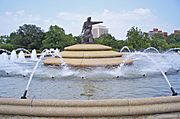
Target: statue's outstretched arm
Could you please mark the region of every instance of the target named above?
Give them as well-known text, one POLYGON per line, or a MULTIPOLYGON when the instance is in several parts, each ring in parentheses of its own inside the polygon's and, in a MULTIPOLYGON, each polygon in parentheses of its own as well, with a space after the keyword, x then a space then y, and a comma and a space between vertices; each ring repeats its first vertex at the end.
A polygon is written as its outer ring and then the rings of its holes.
POLYGON ((103 21, 95 21, 97 22, 92 22, 92 25, 96 24, 103 23, 103 21))

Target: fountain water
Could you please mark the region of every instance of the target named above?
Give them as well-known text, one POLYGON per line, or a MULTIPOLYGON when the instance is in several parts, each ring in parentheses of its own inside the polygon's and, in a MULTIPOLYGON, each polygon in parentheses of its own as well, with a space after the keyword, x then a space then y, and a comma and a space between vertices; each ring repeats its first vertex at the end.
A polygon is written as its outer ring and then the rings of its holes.
MULTIPOLYGON (((123 59, 122 63, 118 66, 118 68, 121 72, 122 67, 124 66, 126 61, 130 59, 129 58, 133 56, 134 54, 133 52, 131 55, 127 55, 127 57, 123 59)), ((125 46, 121 48, 120 52, 121 52, 125 49, 127 49, 128 53, 131 53, 131 51, 128 46, 125 46)), ((121 76, 118 76, 120 75, 116 76, 118 78, 121 76)))
POLYGON ((6 62, 8 60, 8 56, 7 53, 2 53, 0 56, 0 58, 2 62, 6 62))
POLYGON ((30 52, 24 48, 17 48, 16 51, 23 51, 29 54, 30 54, 30 52))
POLYGON ((20 51, 20 53, 18 55, 18 60, 20 61, 24 61, 25 60, 25 56, 23 52, 24 51, 20 51))
POLYGON ((66 63, 64 61, 61 54, 57 48, 54 52, 54 55, 59 57, 61 62, 61 66, 65 67, 63 68, 68 68, 66 63))
POLYGON ((157 52, 159 54, 161 53, 154 47, 150 47, 146 49, 142 52, 146 53, 148 50, 153 50, 157 52))
POLYGON ((168 53, 172 51, 178 51, 176 52, 180 51, 180 48, 172 48, 167 51, 163 53, 165 54, 168 53))
POLYGON ((31 60, 37 60, 37 54, 35 49, 33 49, 31 55, 31 60))
MULTIPOLYGON (((172 92, 172 96, 176 96, 177 94, 174 89, 171 85, 166 75, 157 63, 148 55, 144 53, 140 53, 140 54, 141 56, 142 55, 146 57, 153 62, 153 63, 160 71, 164 78, 168 84, 172 92)), ((138 55, 139 53, 135 53, 138 55)))
POLYGON ((7 50, 3 49, 0 49, 0 51, 10 54, 11 52, 7 50))
MULTIPOLYGON (((154 53, 153 54, 140 52, 134 52, 123 55, 121 64, 117 67, 113 67, 107 68, 107 67, 77 68, 71 67, 67 67, 66 63, 60 67, 54 66, 55 65, 49 66, 44 66, 41 62, 46 53, 50 53, 50 50, 47 49, 42 52, 44 56, 41 56, 34 65, 35 62, 27 59, 27 62, 23 63, 17 62, 10 62, 6 61, 6 65, 1 64, 0 72, 0 76, 3 78, 0 78, 1 83, 3 84, 2 79, 6 79, 6 78, 10 80, 12 76, 15 76, 13 81, 15 82, 21 80, 21 76, 23 76, 25 72, 29 78, 28 77, 28 81, 23 80, 21 84, 26 84, 25 91, 21 98, 26 98, 27 92, 30 96, 38 98, 46 98, 69 99, 73 98, 73 96, 77 99, 82 99, 87 98, 79 95, 82 93, 84 83, 87 79, 90 82, 95 82, 95 86, 104 89, 104 91, 95 92, 95 95, 92 96, 91 99, 99 99, 103 98, 107 98, 111 97, 111 94, 107 92, 112 89, 115 93, 112 93, 113 98, 142 97, 147 97, 151 96, 152 97, 162 95, 160 96, 168 95, 168 88, 162 83, 167 82, 170 88, 174 95, 176 95, 174 88, 179 91, 178 87, 175 87, 179 84, 178 80, 173 79, 178 78, 179 74, 178 72, 171 73, 170 70, 167 70, 168 74, 165 74, 164 69, 165 68, 169 69, 171 63, 172 63, 170 59, 178 61, 178 54, 168 54, 164 55, 160 53, 161 55, 154 53), (51 88, 49 92, 47 91, 49 93, 53 90, 61 96, 58 96, 54 94, 50 94, 47 95, 42 93, 45 87, 50 87, 51 88), (151 56, 154 60, 156 58, 157 61, 161 61, 158 65, 158 70, 154 70, 154 66, 156 66, 157 62, 150 61, 151 56), (125 62, 129 59, 133 59, 134 63, 129 66, 125 66, 125 62), (63 94, 57 89, 60 88, 66 90, 70 96, 63 94), (138 88, 140 90, 144 90, 143 94, 138 95, 135 90, 134 92, 132 91, 138 88), (175 80, 171 82, 177 82, 172 88, 168 78, 175 80), (164 78, 165 78, 166 82, 159 77, 160 71, 164 78), (131 89, 124 87, 123 89, 123 85, 130 85, 131 89), (142 82, 146 82, 143 84, 149 84, 150 87, 143 86, 142 82), (170 63, 161 62, 166 58, 170 63), (71 89, 76 90, 76 93, 70 92, 71 89), (162 89, 162 93, 160 95, 158 89, 162 89), (142 70, 143 74, 147 74, 146 77, 142 77, 142 70), (36 84, 39 82, 40 87, 36 87, 36 84), (42 80, 45 79, 49 79, 50 77, 54 79, 48 80, 42 80), (143 54, 147 54, 150 58, 148 58, 143 54), (63 86, 60 86, 56 83, 63 84, 63 86), (136 79, 141 79, 141 81, 137 81, 136 79), (121 92, 125 92, 120 94, 116 92, 121 92), (28 89, 32 86, 32 90, 28 89), (80 79, 81 76, 84 80, 80 79), (10 73, 7 75, 4 73, 10 73), (152 80, 146 80, 150 78, 152 80), (134 81, 137 84, 133 84, 134 81), (159 84, 163 84, 160 87, 159 84), (135 59, 141 59, 139 60, 134 60, 135 59), (113 78, 115 80, 110 80, 113 78), (157 92, 152 92, 155 90, 157 92), (17 69, 16 66, 18 67, 18 71, 17 69), (152 63, 156 65, 152 65, 152 63), (113 77, 118 76, 115 78, 113 77)), ((63 53, 59 53, 58 49, 51 50, 51 55, 58 57, 62 58, 63 53)), ((171 71, 174 70, 175 66, 179 66, 179 64, 172 62, 174 63, 171 71)), ((5 60, 7 56, 5 53, 0 55, 0 57, 4 57, 5 60)), ((4 96, 4 94, 0 91, 1 96, 4 96)), ((15 95, 15 96, 19 97, 19 94, 15 95)), ((46 59, 50 57, 46 57, 46 59)))
MULTIPOLYGON (((126 56, 123 60, 122 62, 118 67, 119 70, 117 71, 121 71, 123 66, 124 66, 126 61, 127 61, 135 55, 135 53, 131 53, 131 54, 126 56)), ((117 78, 121 77, 119 76, 119 75, 115 77, 117 78)))
POLYGON ((55 56, 59 54, 60 53, 57 47, 54 52, 55 56))
MULTIPOLYGON (((23 95, 21 98, 22 99, 26 99, 27 92, 29 88, 31 82, 35 72, 39 64, 42 59, 42 57, 43 59, 45 55, 49 55, 50 52, 50 55, 54 56, 55 54, 59 56, 60 57, 62 62, 62 67, 63 65, 64 69, 68 69, 68 67, 67 67, 65 62, 64 62, 62 57, 60 53, 57 53, 60 51, 56 50, 55 51, 52 49, 48 50, 46 49, 44 50, 43 50, 40 57, 36 63, 36 64, 33 69, 31 74, 27 85, 23 95)), ((52 78, 54 78, 53 76, 52 78)))
POLYGON ((128 52, 131 53, 131 51, 128 46, 125 46, 121 48, 120 52, 124 51, 123 50, 127 49, 128 52))
POLYGON ((17 61, 17 55, 15 50, 14 49, 11 53, 10 60, 14 62, 15 61, 17 61))
POLYGON ((45 53, 43 53, 45 52, 41 53, 41 55, 37 62, 36 63, 35 67, 33 69, 31 74, 27 85, 23 95, 21 98, 22 99, 26 99, 27 97, 26 98, 27 92, 28 90, 31 82, 34 74, 39 64, 43 57, 44 57, 45 53))

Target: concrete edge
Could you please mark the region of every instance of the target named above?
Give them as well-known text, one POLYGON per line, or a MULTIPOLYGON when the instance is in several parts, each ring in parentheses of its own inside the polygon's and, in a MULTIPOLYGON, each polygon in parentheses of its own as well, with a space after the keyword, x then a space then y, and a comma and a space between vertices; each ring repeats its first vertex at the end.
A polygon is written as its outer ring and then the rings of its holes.
POLYGON ((152 98, 130 99, 118 99, 96 100, 59 100, 51 99, 53 100, 39 99, 26 99, 28 100, 20 99, 14 99, 0 98, 0 114, 3 115, 17 115, 26 116, 55 117, 92 117, 113 116, 125 116, 142 115, 161 114, 165 113, 180 112, 180 97, 178 96, 176 97, 162 97, 152 98))

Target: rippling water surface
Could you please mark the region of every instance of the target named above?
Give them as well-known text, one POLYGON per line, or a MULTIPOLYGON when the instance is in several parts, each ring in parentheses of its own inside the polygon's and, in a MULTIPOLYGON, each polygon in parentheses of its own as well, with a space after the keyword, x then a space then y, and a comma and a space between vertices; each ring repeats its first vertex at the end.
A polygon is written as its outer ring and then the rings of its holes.
MULTIPOLYGON (((85 68, 81 69, 75 68, 63 69, 62 67, 52 66, 44 66, 42 61, 39 65, 36 71, 29 88, 28 94, 28 98, 39 99, 102 99, 106 99, 131 98, 148 97, 167 96, 171 95, 170 89, 166 81, 157 67, 157 65, 166 73, 169 80, 174 89, 180 94, 180 55, 175 53, 165 54, 158 54, 154 53, 148 54, 157 64, 151 63, 153 62, 140 53, 136 54, 129 57, 134 60, 133 65, 128 65, 119 67, 103 68, 85 68)), ((24 61, 13 62, 5 60, 6 61, 0 60, 0 97, 20 98, 22 95, 25 89, 31 73, 36 61, 31 61, 29 58, 24 61)))

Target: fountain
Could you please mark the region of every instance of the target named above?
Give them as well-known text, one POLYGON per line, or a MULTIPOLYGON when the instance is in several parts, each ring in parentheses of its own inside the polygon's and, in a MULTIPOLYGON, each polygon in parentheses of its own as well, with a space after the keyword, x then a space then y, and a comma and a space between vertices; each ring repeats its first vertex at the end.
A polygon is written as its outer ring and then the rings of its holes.
POLYGON ((31 55, 31 60, 37 60, 37 54, 35 49, 33 49, 31 55))
MULTIPOLYGON (((159 70, 162 74, 164 78, 168 84, 172 92, 172 96, 176 96, 177 95, 177 91, 176 93, 173 87, 172 87, 166 75, 160 67, 151 57, 146 54, 141 53, 141 54, 151 60, 153 63, 159 70)), ((159 52, 158 51, 158 53, 159 53, 159 52)))
POLYGON ((29 54, 31 53, 26 49, 24 48, 18 48, 14 51, 18 52, 16 51, 23 51, 29 54))
POLYGON ((157 49, 153 47, 150 47, 146 49, 142 52, 146 53, 148 50, 153 50, 157 53, 160 54, 160 53, 157 49))
POLYGON ((121 52, 126 49, 127 49, 128 52, 131 53, 131 51, 128 46, 123 46, 120 51, 121 52))
POLYGON ((27 97, 26 98, 27 92, 28 90, 33 77, 36 70, 39 64, 43 57, 44 57, 45 53, 43 52, 40 57, 36 63, 35 67, 33 69, 31 74, 27 85, 23 95, 21 98, 22 99, 26 99, 27 97))
POLYGON ((2 53, 0 56, 0 58, 2 62, 6 62, 8 60, 8 56, 7 53, 2 53))
POLYGON ((98 44, 89 44, 94 43, 91 31, 94 24, 102 23, 102 21, 91 21, 91 17, 89 17, 84 23, 82 31, 83 44, 78 44, 66 47, 60 53, 58 49, 49 48, 43 50, 39 58, 37 58, 36 50, 33 50, 30 57, 30 52, 22 47, 12 51, 10 57, 5 53, 0 55, 1 60, 0 65, 0 118, 71 118, 142 118, 180 118, 180 97, 177 95, 180 90, 180 73, 176 70, 180 68, 180 62, 179 49, 171 49, 165 53, 161 53, 156 49, 152 47, 145 49, 144 52, 131 52, 129 48, 125 45, 119 52, 113 51, 111 47, 98 44), (152 50, 151 49, 157 52, 152 54, 146 52, 152 50), (178 52, 171 54, 169 51, 175 50, 178 52), (20 51, 17 58, 16 51, 20 51), (121 52, 126 49, 128 53, 121 52), (163 76, 165 80, 162 80, 162 74, 163 76), (167 86, 168 83, 169 89, 167 86))
POLYGON ((3 53, 4 52, 10 54, 11 52, 7 50, 3 49, 0 49, 1 52, 0 53, 2 52, 3 53))
POLYGON ((14 49, 11 53, 10 58, 11 61, 16 61, 17 59, 17 55, 15 50, 14 49))
MULTIPOLYGON (((131 52, 129 49, 128 53, 111 51, 111 47, 95 44, 80 44, 67 47, 61 52, 57 49, 44 49, 39 58, 36 57, 35 49, 31 52, 31 58, 23 58, 23 51, 20 51, 17 59, 16 50, 11 51, 11 57, 4 53, 0 55, 1 60, 0 75, 0 107, 1 105, 0 113, 3 115, 7 115, 11 114, 19 116, 46 117, 86 117, 101 117, 128 116, 132 117, 135 115, 141 115, 144 119, 144 115, 149 115, 154 118, 158 115, 166 116, 166 112, 168 114, 176 115, 176 112, 180 112, 180 100, 179 96, 175 96, 180 90, 179 86, 180 82, 179 78, 180 74, 176 70, 180 65, 179 61, 180 59, 179 55, 170 52, 166 55, 158 52, 153 48, 149 48, 143 52, 131 52), (155 53, 145 53, 151 49, 157 52, 155 53), (11 98, 19 98, 23 91, 24 92, 20 100, 11 98), (10 65, 3 65, 2 62, 3 62, 10 65), (172 93, 173 97, 167 97, 172 93), (21 63, 24 59, 26 62, 21 63), (162 76, 164 77, 165 81, 163 80, 162 76), (37 58, 36 62, 33 61, 37 58), (52 110, 49 112, 46 110, 52 110), (164 69, 166 69, 166 74, 164 69), (168 83, 169 89, 167 86, 168 83), (169 90, 170 87, 171 92, 169 90)), ((121 51, 128 48, 126 45, 121 51)))
POLYGON ((23 52, 24 51, 20 51, 18 55, 18 60, 20 61, 24 61, 25 60, 25 56, 23 52))

